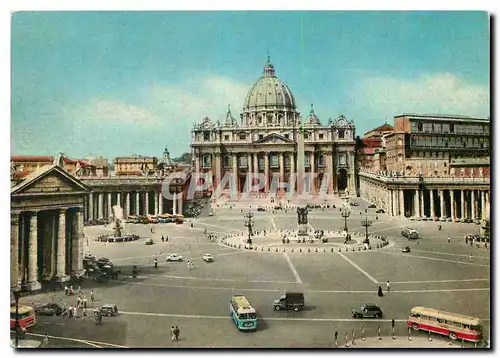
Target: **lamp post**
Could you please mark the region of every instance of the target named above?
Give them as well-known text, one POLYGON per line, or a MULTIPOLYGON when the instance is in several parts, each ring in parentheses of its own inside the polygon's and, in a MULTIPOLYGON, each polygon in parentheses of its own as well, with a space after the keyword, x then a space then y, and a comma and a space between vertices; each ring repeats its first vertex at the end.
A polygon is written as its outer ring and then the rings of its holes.
POLYGON ((245 218, 248 219, 245 221, 245 225, 248 229, 248 236, 247 243, 250 244, 252 243, 251 237, 253 232, 253 223, 254 225, 253 219, 253 215, 250 210, 249 210, 247 214, 245 214, 245 218))
POLYGON ((15 334, 15 348, 18 348, 19 338, 19 305, 20 293, 21 293, 20 289, 16 287, 13 291, 13 295, 15 300, 15 322, 14 326, 15 334))
POLYGON ((347 223, 347 219, 350 215, 350 210, 346 207, 341 211, 341 215, 344 219, 345 223, 344 228, 344 230, 347 234, 348 230, 347 223))
POLYGON ((368 232, 368 227, 372 225, 372 221, 370 219, 369 221, 367 217, 361 222, 361 224, 364 228, 365 226, 365 238, 364 242, 368 243, 369 245, 368 232))

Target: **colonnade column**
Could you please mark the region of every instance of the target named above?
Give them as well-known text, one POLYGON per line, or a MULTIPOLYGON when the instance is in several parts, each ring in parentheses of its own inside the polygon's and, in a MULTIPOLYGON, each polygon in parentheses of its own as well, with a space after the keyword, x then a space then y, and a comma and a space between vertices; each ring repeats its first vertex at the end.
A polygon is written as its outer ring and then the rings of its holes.
POLYGON ((121 195, 119 191, 117 194, 117 205, 121 207, 122 207, 121 200, 121 195))
POLYGON ((454 194, 454 190, 452 189, 449 190, 450 196, 450 208, 451 210, 450 215, 453 223, 455 221, 456 217, 455 205, 454 194))
POLYGON ((38 241, 37 218, 37 212, 32 212, 30 219, 30 227, 28 247, 28 285, 31 290, 37 290, 41 288, 41 285, 38 281, 38 241))
POLYGON ((430 216, 433 221, 436 216, 435 213, 434 194, 434 189, 431 189, 430 192, 430 216))
POLYGON ((136 197, 135 214, 137 217, 140 213, 140 205, 139 207, 140 199, 140 193, 138 192, 136 192, 136 197))
POLYGON ((414 215, 415 217, 419 217, 421 216, 419 210, 420 212, 419 198, 419 194, 418 190, 419 189, 415 190, 414 199, 414 215))
POLYGON ((397 190, 391 190, 392 202, 392 215, 394 216, 398 216, 399 212, 398 214, 397 197, 397 190))
POLYGON ((173 195, 172 201, 173 205, 172 214, 175 215, 177 214, 177 194, 173 195))
POLYGON ((144 201, 144 214, 147 215, 149 214, 149 192, 147 191, 145 192, 144 201))
POLYGON ((461 190, 461 220, 464 220, 466 218, 465 207, 465 194, 464 190, 461 190))
POLYGON ((159 214, 163 214, 163 194, 161 189, 159 192, 158 198, 159 214))
POLYGON ((125 217, 128 217, 130 214, 130 192, 126 192, 125 197, 125 217))
POLYGON ((481 191, 481 217, 483 220, 487 218, 486 213, 486 193, 485 191, 481 191))
POLYGON ((315 154, 313 150, 310 155, 310 179, 311 186, 310 189, 310 193, 315 192, 315 188, 316 190, 314 183, 315 183, 314 176, 316 168, 315 167, 315 154))
POLYGON ((181 191, 179 194, 178 202, 178 206, 177 210, 180 215, 184 214, 183 213, 183 194, 181 191))
POLYGON ((108 194, 108 199, 107 197, 108 206, 107 204, 108 209, 107 218, 110 219, 112 214, 112 195, 110 191, 108 194))
POLYGON ((71 243, 72 247, 71 262, 71 270, 76 273, 82 272, 83 268, 83 241, 84 237, 83 224, 83 220, 82 209, 78 208, 75 216, 76 222, 76 237, 72 237, 72 241, 71 243))
POLYGON ((57 238, 57 258, 56 275, 57 279, 61 281, 65 281, 66 277, 66 209, 61 209, 59 213, 58 240, 57 238))
POLYGON ((154 192, 154 215, 158 215, 159 214, 158 209, 159 195, 156 195, 156 192, 154 192))
POLYGON ((18 254, 19 250, 19 213, 14 212, 13 214, 11 211, 11 245, 10 243, 11 251, 11 256, 10 287, 18 289, 19 273, 19 258, 18 254))
POLYGON ((445 218, 446 217, 445 208, 444 196, 444 192, 443 190, 439 190, 440 206, 441 214, 441 218, 445 218))
POLYGON ((475 190, 471 190, 471 210, 472 220, 475 220, 476 218, 476 205, 475 200, 476 202, 475 194, 475 190))
POLYGON ((423 188, 422 190, 419 190, 420 204, 420 216, 422 217, 426 217, 425 210, 425 203, 424 198, 425 200, 424 192, 423 188))
POLYGON ((94 210, 93 202, 94 198, 93 197, 93 192, 89 193, 88 202, 88 219, 89 221, 94 220, 94 214, 93 210, 94 210))
POLYGON ((98 219, 103 219, 103 193, 98 193, 98 219))
POLYGON ((270 153, 266 152, 264 154, 264 166, 265 184, 265 192, 267 193, 269 190, 269 154, 270 153))
POLYGON ((404 198, 404 191, 405 190, 401 189, 399 191, 399 198, 400 212, 400 216, 405 217, 405 213, 404 198))

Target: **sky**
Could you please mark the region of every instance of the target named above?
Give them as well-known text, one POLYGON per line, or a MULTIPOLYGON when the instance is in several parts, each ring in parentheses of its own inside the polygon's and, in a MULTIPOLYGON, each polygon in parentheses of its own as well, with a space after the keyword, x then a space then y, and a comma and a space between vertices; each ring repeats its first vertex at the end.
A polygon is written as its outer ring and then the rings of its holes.
POLYGON ((488 12, 452 12, 312 11, 240 12, 20 12, 11 16, 11 151, 13 155, 54 155, 60 151, 73 158, 101 156, 111 159, 118 156, 139 155, 161 156, 166 145, 174 158, 190 151, 191 127, 206 116, 214 120, 223 120, 230 104, 234 117, 238 118, 247 92, 262 74, 268 52, 278 77, 289 86, 295 98, 298 110, 306 117, 312 104, 322 123, 343 114, 354 121, 358 136, 387 121, 391 125, 394 116, 403 113, 420 113, 455 114, 482 117, 490 117, 490 29, 488 12))

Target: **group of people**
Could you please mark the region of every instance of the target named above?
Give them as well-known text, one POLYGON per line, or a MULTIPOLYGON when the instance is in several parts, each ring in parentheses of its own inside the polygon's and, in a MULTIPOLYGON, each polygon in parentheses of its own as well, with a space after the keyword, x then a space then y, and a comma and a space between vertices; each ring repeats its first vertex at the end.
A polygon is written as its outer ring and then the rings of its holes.
MULTIPOLYGON (((378 297, 382 297, 384 296, 383 291, 381 286, 378 286, 378 291, 377 293, 378 297)), ((387 292, 390 292, 390 283, 389 279, 386 283, 386 288, 387 292)))
MULTIPOLYGON (((81 287, 79 287, 79 295, 76 299, 75 305, 71 305, 61 314, 63 315, 67 314, 69 319, 87 316, 86 311, 89 307, 88 300, 86 296, 82 296, 81 287)), ((90 303, 92 307, 95 300, 95 294, 94 290, 91 290, 90 295, 90 303)))
POLYGON ((171 336, 172 342, 177 342, 179 341, 179 337, 180 331, 177 325, 171 327, 171 336))

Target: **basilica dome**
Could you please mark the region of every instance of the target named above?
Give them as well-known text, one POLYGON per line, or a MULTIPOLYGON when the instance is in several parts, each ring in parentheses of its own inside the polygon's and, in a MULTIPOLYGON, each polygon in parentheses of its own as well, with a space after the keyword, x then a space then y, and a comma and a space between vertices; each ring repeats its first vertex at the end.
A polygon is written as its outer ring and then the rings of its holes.
POLYGON ((295 111, 296 107, 294 98, 291 91, 288 86, 276 77, 274 68, 269 59, 264 67, 264 74, 260 79, 256 81, 246 96, 243 108, 243 112, 266 110, 268 109, 273 110, 278 110, 295 111))

